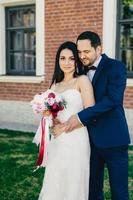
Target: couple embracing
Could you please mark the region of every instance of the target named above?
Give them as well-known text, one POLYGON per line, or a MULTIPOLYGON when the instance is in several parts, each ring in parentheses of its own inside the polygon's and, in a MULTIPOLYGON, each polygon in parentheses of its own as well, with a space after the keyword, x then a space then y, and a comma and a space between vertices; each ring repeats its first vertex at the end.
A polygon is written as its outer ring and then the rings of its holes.
POLYGON ((126 69, 124 64, 117 60, 113 59, 102 53, 101 42, 98 34, 87 30, 79 35, 75 44, 69 41, 62 44, 57 51, 55 66, 51 87, 55 92, 59 92, 67 101, 67 109, 61 113, 58 118, 58 123, 55 123, 53 135, 49 144, 47 162, 43 184, 39 197, 39 200, 104 200, 103 187, 103 182, 104 170, 105 164, 108 169, 112 200, 129 200, 128 191, 128 145, 130 141, 128 129, 123 107, 123 98, 126 85, 126 69))

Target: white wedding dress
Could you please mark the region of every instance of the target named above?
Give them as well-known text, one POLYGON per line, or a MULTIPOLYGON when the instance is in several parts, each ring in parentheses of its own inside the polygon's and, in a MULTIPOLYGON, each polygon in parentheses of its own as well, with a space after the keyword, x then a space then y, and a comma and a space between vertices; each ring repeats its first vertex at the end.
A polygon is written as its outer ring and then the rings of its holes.
MULTIPOLYGON (((56 139, 52 138, 49 144, 48 149, 48 155, 46 164, 46 168, 44 178, 43 185, 39 196, 39 200, 88 200, 89 184, 89 168, 90 152, 90 148, 88 134, 86 127, 82 127, 73 131, 70 133, 64 133, 57 137, 56 139)), ((69 89, 61 93, 61 94, 65 99, 67 103, 67 108, 59 113, 58 118, 61 122, 65 122, 70 116, 77 113, 83 109, 83 106, 80 92, 75 89, 69 89)))

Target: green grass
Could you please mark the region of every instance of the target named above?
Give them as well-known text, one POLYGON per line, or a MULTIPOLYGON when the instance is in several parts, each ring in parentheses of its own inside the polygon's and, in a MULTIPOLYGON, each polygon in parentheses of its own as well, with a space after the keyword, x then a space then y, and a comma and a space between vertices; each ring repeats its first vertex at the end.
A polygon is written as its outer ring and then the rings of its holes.
MULTIPOLYGON (((37 158, 37 153, 38 151, 36 145, 32 143, 32 140, 34 135, 33 133, 29 133, 17 131, 4 130, 0 130, 0 199, 3 200, 37 200, 42 184, 44 173, 44 169, 42 168, 37 171, 34 174, 33 171, 35 167, 35 162, 37 158)), ((129 187, 130 199, 133 199, 133 146, 129 148, 129 187)), ((110 200, 110 194, 109 187, 107 170, 105 170, 105 179, 104 184, 105 198, 106 200, 110 200)))
POLYGON ((39 192, 41 188, 43 178, 44 170, 45 169, 41 169, 34 173, 33 174, 33 170, 35 167, 35 161, 37 158, 37 147, 31 142, 33 137, 33 133, 29 133, 13 131, 4 130, 0 130, 0 186, 0 199, 3 200, 37 200, 39 192))

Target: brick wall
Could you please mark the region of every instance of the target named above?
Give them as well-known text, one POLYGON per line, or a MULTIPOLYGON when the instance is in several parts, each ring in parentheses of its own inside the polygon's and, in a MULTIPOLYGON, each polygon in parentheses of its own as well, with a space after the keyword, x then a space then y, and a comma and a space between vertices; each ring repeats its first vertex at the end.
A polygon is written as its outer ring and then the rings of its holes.
POLYGON ((65 0, 46 0, 46 27, 45 25, 46 31, 46 68, 47 66, 46 71, 47 75, 50 79, 51 73, 53 70, 54 63, 56 50, 62 42, 69 40, 71 40, 75 42, 78 35, 80 33, 86 30, 98 31, 98 32, 101 36, 102 30, 102 12, 103 14, 102 7, 102 0, 75 0, 71 1, 65 0))
MULTIPOLYGON (((103 0, 75 0, 71 1, 65 0, 45 0, 45 14, 44 18, 45 22, 45 70, 46 74, 45 81, 39 84, 9 83, 0 83, 0 99, 13 100, 20 100, 29 101, 36 92, 42 91, 46 89, 50 84, 52 76, 56 51, 60 44, 65 41, 68 40, 76 41, 78 34, 86 30, 91 30, 96 32, 102 37, 103 5, 103 0)), ((132 88, 128 88, 126 92, 125 105, 129 106, 127 107, 133 106, 130 99, 132 91, 132 88)))
POLYGON ((133 108, 133 87, 127 87, 125 92, 124 105, 126 108, 133 108))

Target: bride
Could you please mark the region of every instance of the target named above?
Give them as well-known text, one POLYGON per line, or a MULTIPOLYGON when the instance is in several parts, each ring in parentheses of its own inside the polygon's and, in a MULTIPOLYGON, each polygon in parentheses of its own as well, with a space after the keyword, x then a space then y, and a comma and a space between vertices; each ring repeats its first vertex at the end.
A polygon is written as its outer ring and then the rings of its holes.
MULTIPOLYGON (((89 186, 89 169, 90 151, 90 147, 88 133, 86 128, 81 125, 79 128, 71 132, 71 134, 63 132, 62 128, 55 131, 60 131, 60 136, 56 138, 53 135, 48 148, 48 155, 43 185, 39 196, 39 200, 88 200, 89 186)), ((94 105, 94 98, 92 86, 88 78, 84 75, 79 76, 78 73, 79 69, 78 56, 76 46, 73 42, 64 42, 59 48, 57 52, 54 72, 51 89, 58 93, 64 97, 67 103, 67 108, 63 111, 58 114, 57 119, 62 123, 66 121, 70 116, 79 112, 84 108, 94 105)))

